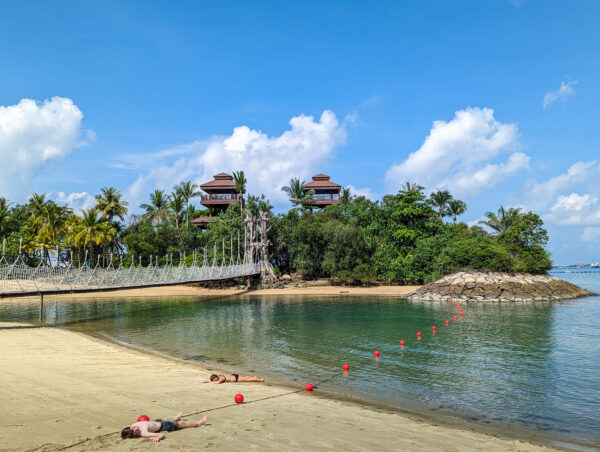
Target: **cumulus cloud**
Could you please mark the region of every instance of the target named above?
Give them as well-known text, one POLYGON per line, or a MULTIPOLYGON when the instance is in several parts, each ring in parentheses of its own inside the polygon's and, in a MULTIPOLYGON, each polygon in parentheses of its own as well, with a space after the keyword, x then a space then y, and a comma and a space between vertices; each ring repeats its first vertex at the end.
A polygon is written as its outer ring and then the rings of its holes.
POLYGON ((581 235, 581 237, 582 241, 590 243, 596 243, 600 242, 600 227, 585 227, 581 235))
POLYGON ((53 198, 60 205, 66 205, 72 209, 76 213, 80 213, 82 209, 89 209, 95 206, 96 202, 94 196, 86 192, 74 192, 67 195, 63 192, 57 192, 56 195, 50 195, 50 198, 53 198))
POLYGON ((597 197, 590 194, 581 195, 577 193, 570 193, 572 194, 559 196, 547 215, 547 219, 559 225, 572 226, 591 226, 600 225, 600 205, 597 197))
POLYGON ((146 199, 154 188, 169 189, 181 180, 189 179, 197 183, 202 183, 211 180, 213 175, 223 171, 228 172, 243 170, 248 181, 248 191, 252 193, 263 193, 276 204, 287 202, 287 196, 280 190, 293 176, 309 180, 312 175, 322 170, 322 165, 333 156, 335 149, 346 142, 346 121, 340 122, 332 111, 325 110, 317 121, 313 116, 301 115, 292 118, 289 122, 290 128, 278 136, 270 136, 260 131, 244 126, 236 127, 231 135, 226 137, 215 137, 209 140, 190 143, 153 154, 149 157, 136 156, 134 160, 143 165, 152 160, 152 166, 141 174, 127 190, 126 198, 130 200, 133 208, 146 199))
POLYGON ((526 184, 522 198, 524 206, 530 209, 538 210, 546 208, 555 201, 556 195, 563 191, 588 182, 592 180, 596 180, 600 175, 600 165, 595 161, 577 162, 569 167, 567 172, 540 183, 533 181, 526 184))
POLYGON ((351 196, 363 196, 368 199, 373 201, 378 199, 379 197, 372 189, 367 187, 363 188, 357 188, 352 185, 349 185, 345 188, 350 189, 351 196))
POLYGON ((390 190, 395 191, 406 181, 417 182, 429 189, 446 188, 458 195, 473 193, 492 187, 513 174, 528 167, 529 157, 521 152, 513 152, 506 162, 490 163, 503 152, 508 152, 518 147, 518 130, 516 124, 503 124, 494 118, 494 110, 487 108, 467 108, 456 112, 454 118, 448 122, 441 120, 435 121, 422 146, 416 151, 410 154, 405 161, 390 168, 386 175, 386 182, 390 190))
POLYGON ((574 87, 579 81, 573 81, 567 82, 561 81, 560 87, 556 90, 547 92, 544 96, 543 103, 543 108, 546 109, 553 104, 556 100, 560 100, 564 103, 570 97, 575 95, 575 91, 574 87))
MULTIPOLYGON (((16 105, 0 106, 0 171, 0 193, 4 193, 9 196, 19 196, 25 194, 25 184, 50 162, 64 158, 76 148, 85 144, 82 135, 81 125, 83 114, 70 98, 54 97, 41 103, 31 99, 23 99, 16 105)), ((87 139, 95 137, 90 130, 87 134, 87 139)))

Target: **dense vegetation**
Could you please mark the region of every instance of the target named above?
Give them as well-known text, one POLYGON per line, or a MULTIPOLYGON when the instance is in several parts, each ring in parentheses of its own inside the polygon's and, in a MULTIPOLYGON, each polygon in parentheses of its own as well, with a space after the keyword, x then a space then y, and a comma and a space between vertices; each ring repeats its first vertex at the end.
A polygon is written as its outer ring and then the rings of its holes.
MULTIPOLYGON (((305 278, 329 277, 334 281, 351 284, 370 284, 379 281, 398 283, 423 283, 461 269, 541 273, 552 267, 549 255, 545 248, 548 238, 541 219, 534 213, 502 208, 496 213, 488 212, 482 226, 470 226, 456 220, 467 208, 466 203, 455 199, 446 191, 437 191, 427 197, 420 186, 408 183, 396 194, 384 196, 380 202, 352 196, 348 189, 342 191, 340 204, 329 206, 322 210, 310 209, 311 192, 302 192, 302 182, 294 179, 284 188, 294 206, 289 212, 271 217, 270 252, 276 273, 299 273, 305 278)), ((272 214, 272 205, 263 197, 249 196, 245 205, 234 204, 203 232, 189 224, 191 220, 208 212, 193 207, 193 199, 199 195, 196 185, 184 180, 170 193, 158 190, 151 194, 149 203, 139 206, 146 211, 141 215, 130 215, 125 225, 128 207, 120 192, 112 187, 104 188, 96 197, 96 206, 77 214, 40 194, 33 194, 25 205, 13 205, 0 197, 0 239, 6 238, 6 259, 16 258, 22 238, 22 257, 29 264, 49 263, 59 253, 61 262, 72 260, 74 264, 106 265, 110 256, 122 256, 128 265, 133 255, 147 263, 152 255, 164 263, 166 254, 172 255, 176 264, 184 254, 189 261, 194 250, 218 262, 225 256, 235 255, 243 242, 242 220, 245 210, 256 216, 261 209, 272 214)), ((242 171, 235 178, 239 193, 244 193, 246 181, 242 171)))

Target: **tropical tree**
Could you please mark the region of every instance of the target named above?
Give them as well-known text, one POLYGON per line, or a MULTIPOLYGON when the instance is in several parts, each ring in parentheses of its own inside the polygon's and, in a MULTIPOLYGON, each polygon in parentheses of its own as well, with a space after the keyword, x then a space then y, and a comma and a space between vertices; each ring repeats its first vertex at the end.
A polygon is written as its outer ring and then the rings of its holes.
POLYGON ((5 197, 0 197, 0 235, 4 235, 7 228, 7 224, 10 217, 10 211, 9 209, 11 204, 5 197))
POLYGON ((340 196, 340 203, 343 205, 348 205, 352 199, 350 187, 349 187, 342 189, 340 196))
POLYGON ((169 209, 171 210, 171 214, 176 228, 179 232, 179 226, 180 222, 185 216, 185 211, 186 207, 184 198, 180 192, 174 191, 169 197, 169 209))
POLYGON ((489 211, 485 213, 486 220, 482 220, 478 222, 487 226, 495 232, 495 233, 500 234, 509 230, 514 219, 522 214, 520 208, 510 208, 506 210, 502 205, 498 210, 497 214, 489 211))
POLYGON ((141 204, 140 207, 146 211, 144 215, 145 217, 154 223, 160 223, 168 220, 170 216, 169 201, 169 197, 165 195, 165 191, 156 189, 150 196, 150 204, 141 204))
POLYGON ((112 242, 116 234, 115 228, 99 215, 99 211, 96 207, 91 209, 83 209, 82 214, 81 221, 73 227, 73 236, 72 241, 75 246, 83 248, 89 247, 90 260, 92 267, 94 264, 94 245, 101 246, 107 246, 112 242))
POLYGON ((299 208, 298 206, 302 204, 311 196, 315 193, 314 190, 304 190, 305 181, 301 181, 297 178, 291 178, 288 185, 280 188, 281 190, 287 193, 290 200, 295 207, 296 212, 298 212, 299 208))
POLYGON ((111 221, 116 217, 123 221, 128 211, 128 202, 121 200, 122 196, 122 193, 114 187, 105 187, 101 189, 101 193, 96 195, 95 198, 97 203, 96 207, 101 213, 103 218, 108 219, 106 220, 111 221))
POLYGON ((437 208, 440 219, 450 214, 449 209, 449 203, 453 198, 449 191, 445 190, 443 191, 439 190, 436 192, 431 192, 429 200, 430 204, 436 208, 437 208))
POLYGON ((406 183, 401 186, 401 191, 416 191, 420 192, 424 190, 424 187, 416 183, 412 183, 408 181, 406 183))
POLYGON ((28 203, 31 214, 35 216, 37 215, 41 215, 44 207, 49 201, 46 198, 46 194, 33 193, 28 200, 28 203))
POLYGON ((243 218, 243 199, 242 197, 246 190, 247 180, 245 176, 244 171, 239 171, 237 172, 233 172, 233 178, 236 189, 239 196, 240 208, 240 217, 243 218))
POLYGON ((455 199, 453 199, 448 202, 448 212, 452 215, 453 221, 453 223, 456 223, 457 217, 458 216, 462 214, 467 210, 467 206, 465 202, 455 199))
POLYGON ((59 206, 54 203, 49 203, 42 208, 42 213, 39 217, 41 221, 37 239, 41 243, 43 243, 50 247, 58 244, 65 231, 65 221, 72 212, 67 206, 59 206))
POLYGON ((186 229, 190 228, 189 227, 190 208, 189 203, 192 198, 201 196, 201 193, 198 189, 198 185, 193 183, 189 180, 187 181, 182 181, 174 187, 175 192, 176 192, 181 196, 185 203, 186 207, 186 229))

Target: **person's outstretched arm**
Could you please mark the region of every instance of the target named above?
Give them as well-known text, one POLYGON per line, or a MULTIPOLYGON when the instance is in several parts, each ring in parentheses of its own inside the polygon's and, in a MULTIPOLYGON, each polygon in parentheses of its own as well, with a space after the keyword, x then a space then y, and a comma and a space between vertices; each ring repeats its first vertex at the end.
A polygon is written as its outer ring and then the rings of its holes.
POLYGON ((165 434, 147 432, 146 433, 142 433, 142 437, 148 438, 153 442, 158 442, 161 440, 166 438, 165 434))

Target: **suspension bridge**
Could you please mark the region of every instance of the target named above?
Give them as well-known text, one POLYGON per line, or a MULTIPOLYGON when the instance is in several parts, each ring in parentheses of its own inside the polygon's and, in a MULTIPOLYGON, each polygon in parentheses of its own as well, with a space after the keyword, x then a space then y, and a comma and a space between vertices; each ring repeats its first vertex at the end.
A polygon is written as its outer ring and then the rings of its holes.
POLYGON ((187 265, 185 256, 174 266, 172 256, 166 256, 161 267, 158 258, 150 257, 147 265, 143 266, 141 257, 137 260, 134 256, 126 267, 123 263, 123 259, 119 258, 119 264, 115 265, 112 258, 104 266, 100 255, 93 267, 86 258, 83 265, 75 266, 69 262, 52 265, 40 265, 33 267, 27 265, 20 254, 13 263, 9 263, 4 256, 0 257, 0 297, 7 297, 86 292, 183 284, 230 279, 258 275, 264 270, 268 271, 264 263, 245 256, 243 258, 228 256, 223 252, 219 263, 215 251, 212 260, 208 259, 205 251, 204 257, 200 263, 196 252, 194 254, 191 263, 187 265))
POLYGON ((56 258, 53 263, 43 257, 48 255, 48 249, 39 248, 39 265, 35 266, 28 265, 22 251, 22 238, 19 247, 19 253, 12 263, 5 258, 5 239, 2 245, 2 254, 0 258, 0 298, 39 295, 42 302, 44 294, 57 294, 100 291, 174 285, 231 279, 258 275, 273 274, 273 268, 269 261, 268 252, 268 215, 261 211, 256 219, 247 214, 244 224, 244 232, 243 245, 239 231, 235 248, 233 235, 227 243, 223 239, 221 244, 214 243, 212 249, 203 248, 203 254, 194 251, 192 256, 179 255, 178 264, 173 264, 173 255, 166 255, 162 260, 157 256, 151 256, 145 260, 148 264, 144 266, 142 256, 129 256, 125 265, 123 256, 118 257, 118 265, 111 254, 108 258, 103 255, 88 259, 87 249, 82 263, 76 265, 71 251, 70 258, 60 260, 60 249, 56 248, 56 258))

